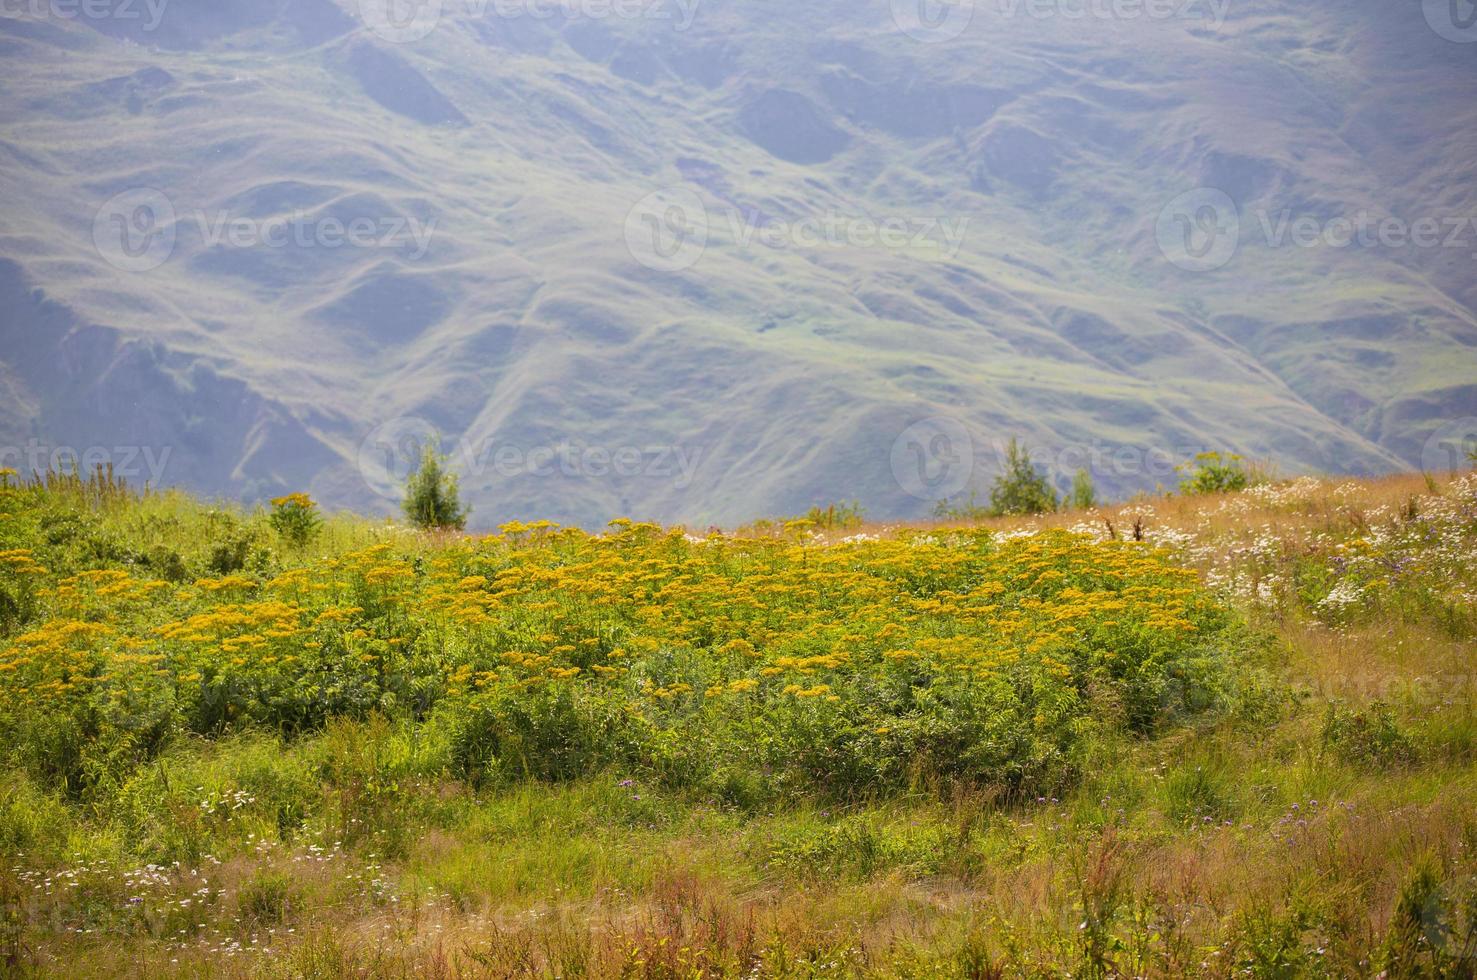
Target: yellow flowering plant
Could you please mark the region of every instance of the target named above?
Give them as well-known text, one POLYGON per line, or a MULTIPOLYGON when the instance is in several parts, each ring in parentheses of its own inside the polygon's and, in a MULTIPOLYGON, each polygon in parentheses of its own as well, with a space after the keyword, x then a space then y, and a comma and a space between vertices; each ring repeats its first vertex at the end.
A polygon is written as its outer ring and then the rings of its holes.
MULTIPOLYGON (((766 792, 876 793, 926 781, 1029 787, 1070 780, 1083 739, 1095 730, 1148 734, 1167 722, 1226 707, 1237 697, 1236 653, 1242 641, 1233 616, 1160 549, 1051 531, 1001 542, 985 531, 915 532, 824 545, 800 534, 693 537, 680 530, 620 520, 600 535, 540 522, 506 524, 497 535, 429 544, 384 542, 294 564, 202 577, 181 588, 114 568, 55 571, 24 547, 0 551, 0 574, 30 581, 47 608, 38 628, 0 645, 0 703, 18 734, 39 711, 77 719, 78 732, 126 713, 160 729, 156 741, 262 726, 290 736, 373 711, 431 725, 444 737, 453 770, 474 781, 528 775, 554 779, 617 764, 720 789, 763 777, 766 792)), ((312 512, 311 499, 297 494, 274 502, 278 514, 312 512)))

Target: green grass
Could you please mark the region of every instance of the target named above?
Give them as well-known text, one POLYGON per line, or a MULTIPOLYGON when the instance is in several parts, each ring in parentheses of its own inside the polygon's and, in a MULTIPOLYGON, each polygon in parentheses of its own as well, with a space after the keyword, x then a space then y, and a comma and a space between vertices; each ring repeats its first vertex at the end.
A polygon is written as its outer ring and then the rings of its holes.
MULTIPOLYGON (((1232 496, 1155 500, 1143 554, 1197 567, 1216 590, 1207 600, 1235 628, 1216 668, 1237 694, 1135 729, 1091 672, 1072 680, 1096 692, 1076 706, 1068 769, 1029 789, 983 764, 967 778, 878 781, 843 793, 819 770, 776 793, 769 780, 672 769, 641 753, 549 772, 534 761, 477 778, 455 764, 442 722, 477 703, 446 684, 433 711, 385 703, 300 727, 264 715, 194 731, 187 684, 180 684, 161 735, 120 737, 95 718, 77 782, 55 783, 40 718, 88 718, 55 704, 4 720, 15 758, 0 777, 0 953, 10 974, 53 976, 781 976, 936 977, 1026 975, 1468 976, 1477 842, 1477 721, 1463 653, 1472 642, 1471 619, 1450 610, 1474 585, 1462 556, 1477 534, 1472 481, 1428 487, 1415 477, 1397 484, 1276 486, 1232 496), (1339 581, 1358 582, 1378 600, 1355 608, 1322 602, 1339 581), (1278 586, 1247 591, 1249 569, 1278 586), (1369 679, 1335 689, 1329 677, 1369 679)), ((491 541, 420 537, 336 517, 308 545, 285 547, 263 513, 217 512, 182 498, 8 490, 0 553, 24 547, 47 569, 0 644, 0 662, 65 606, 54 590, 85 569, 126 569, 136 581, 178 565, 188 572, 174 587, 208 593, 219 538, 240 535, 249 543, 238 576, 268 582, 295 568, 331 567, 389 535, 399 556, 426 577, 402 611, 342 626, 416 636, 416 611, 442 566, 494 554, 511 570, 598 545, 518 529, 491 541)), ((948 565, 1004 582, 1014 554, 1059 561, 1043 525, 1075 519, 1061 515, 956 533, 947 547, 797 543, 778 530, 742 545, 776 564, 804 560, 813 573, 838 553, 883 563, 944 604, 919 621, 934 631, 962 608, 964 594, 933 579, 948 565), (1022 545, 993 539, 1004 530, 1037 532, 1022 545)), ((135 601, 125 593, 93 599, 92 614, 140 635, 187 609, 135 601)), ((644 563, 686 547, 650 532, 614 531, 644 563)), ((638 687, 605 689, 594 681, 570 691, 652 713, 638 687)), ((692 705, 714 742, 737 738, 732 718, 692 705)), ((670 648, 699 638, 674 622, 645 628, 670 648)), ((547 593, 502 597, 494 616, 523 615, 547 593)), ((775 728, 795 697, 776 690, 762 717, 775 728)), ((834 595, 855 628, 877 612, 834 595)), ((693 625, 732 614, 714 592, 693 625)), ((823 676, 842 697, 868 673, 823 676)), ((545 733, 573 739, 584 722, 574 714, 545 733)), ((12 559, 3 585, 14 600, 21 578, 12 559)), ((785 642, 782 628, 755 647, 785 642)))

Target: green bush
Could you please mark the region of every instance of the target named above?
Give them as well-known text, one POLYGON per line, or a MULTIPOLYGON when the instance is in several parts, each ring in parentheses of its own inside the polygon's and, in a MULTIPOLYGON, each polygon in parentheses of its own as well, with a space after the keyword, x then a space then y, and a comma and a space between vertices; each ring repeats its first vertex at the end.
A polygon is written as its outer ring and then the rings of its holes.
POLYGON ((1176 468, 1181 474, 1180 489, 1183 494, 1194 495, 1238 491, 1246 488, 1251 480, 1239 456, 1211 451, 1198 454, 1192 459, 1176 468))
POLYGON ((250 533, 243 529, 233 527, 213 544, 207 564, 209 573, 219 576, 229 575, 243 570, 246 566, 252 543, 250 533))
POLYGON ((552 781, 569 781, 639 757, 638 733, 631 717, 614 701, 596 696, 584 696, 567 687, 557 688, 542 687, 524 692, 494 692, 482 695, 457 710, 451 728, 450 752, 453 772, 475 786, 526 777, 552 781))
POLYGON ((1321 737, 1324 749, 1349 763, 1383 766, 1413 762, 1417 756, 1415 744, 1397 722, 1390 707, 1378 701, 1361 712, 1334 703, 1328 706, 1321 737))

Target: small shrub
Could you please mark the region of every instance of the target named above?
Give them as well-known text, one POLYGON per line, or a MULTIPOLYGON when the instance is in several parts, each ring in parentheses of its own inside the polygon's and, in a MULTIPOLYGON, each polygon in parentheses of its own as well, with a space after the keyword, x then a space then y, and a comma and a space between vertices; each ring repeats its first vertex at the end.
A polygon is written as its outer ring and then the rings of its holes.
POLYGON ((246 567, 251 548, 251 538, 249 532, 231 523, 227 531, 213 543, 207 563, 208 571, 217 576, 226 576, 240 571, 246 567))
POLYGON ((592 774, 607 766, 636 757, 631 720, 616 702, 597 697, 579 697, 567 688, 540 687, 523 693, 494 692, 477 697, 470 706, 457 712, 450 747, 453 772, 476 787, 506 777, 566 781, 592 774))
POLYGON ((1176 467, 1182 476, 1179 486, 1182 494, 1193 495, 1230 492, 1245 489, 1251 481, 1240 456, 1211 451, 1197 454, 1193 459, 1176 467))
POLYGON ((148 554, 147 566, 165 580, 174 583, 186 582, 190 577, 189 571, 182 556, 174 549, 158 544, 148 554))
POLYGON ((40 610, 38 592, 38 583, 47 573, 46 567, 39 563, 31 549, 6 549, 0 546, 0 635, 7 635, 36 616, 40 610))
POLYGON ((1129 900, 1130 892, 1125 845, 1111 830, 1086 853, 1073 856, 1072 875, 1080 919, 1077 935, 1079 970, 1078 975, 1090 977, 1119 976, 1120 972, 1114 961, 1123 946, 1114 932, 1115 921, 1129 900))
POLYGON ((1322 732, 1322 746, 1343 760, 1353 764, 1387 765, 1409 763, 1418 756, 1413 741, 1400 727, 1388 705, 1377 701, 1364 711, 1357 711, 1335 704, 1329 705, 1322 732))
POLYGON ((1477 966, 1477 878, 1467 877, 1449 880, 1443 883, 1428 900, 1424 907, 1423 924, 1427 940, 1436 951, 1438 961, 1450 969, 1472 969, 1477 966))
POLYGON ((362 722, 342 718, 331 720, 316 747, 320 753, 319 772, 330 789, 336 838, 351 843, 372 840, 381 855, 402 854, 411 840, 410 819, 417 773, 410 742, 381 715, 375 714, 362 722))

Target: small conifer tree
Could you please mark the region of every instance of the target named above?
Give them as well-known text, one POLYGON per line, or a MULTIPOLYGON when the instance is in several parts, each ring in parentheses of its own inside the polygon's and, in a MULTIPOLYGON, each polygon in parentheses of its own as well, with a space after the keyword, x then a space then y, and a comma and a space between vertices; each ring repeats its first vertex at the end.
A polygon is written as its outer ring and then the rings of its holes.
POLYGON ((1044 474, 1037 471, 1025 446, 1012 438, 1007 448, 1005 469, 996 479, 991 491, 991 516, 1039 514, 1054 511, 1058 503, 1057 494, 1044 474))
POLYGON ((1078 470, 1073 481, 1070 497, 1070 506, 1075 509, 1086 510, 1094 508, 1097 504, 1096 492, 1090 471, 1085 468, 1078 470))
POLYGON ((402 505, 406 518, 422 529, 447 529, 462 530, 466 525, 467 511, 460 503, 458 476, 446 469, 446 460, 435 443, 427 443, 423 448, 419 467, 408 477, 405 498, 402 505))

